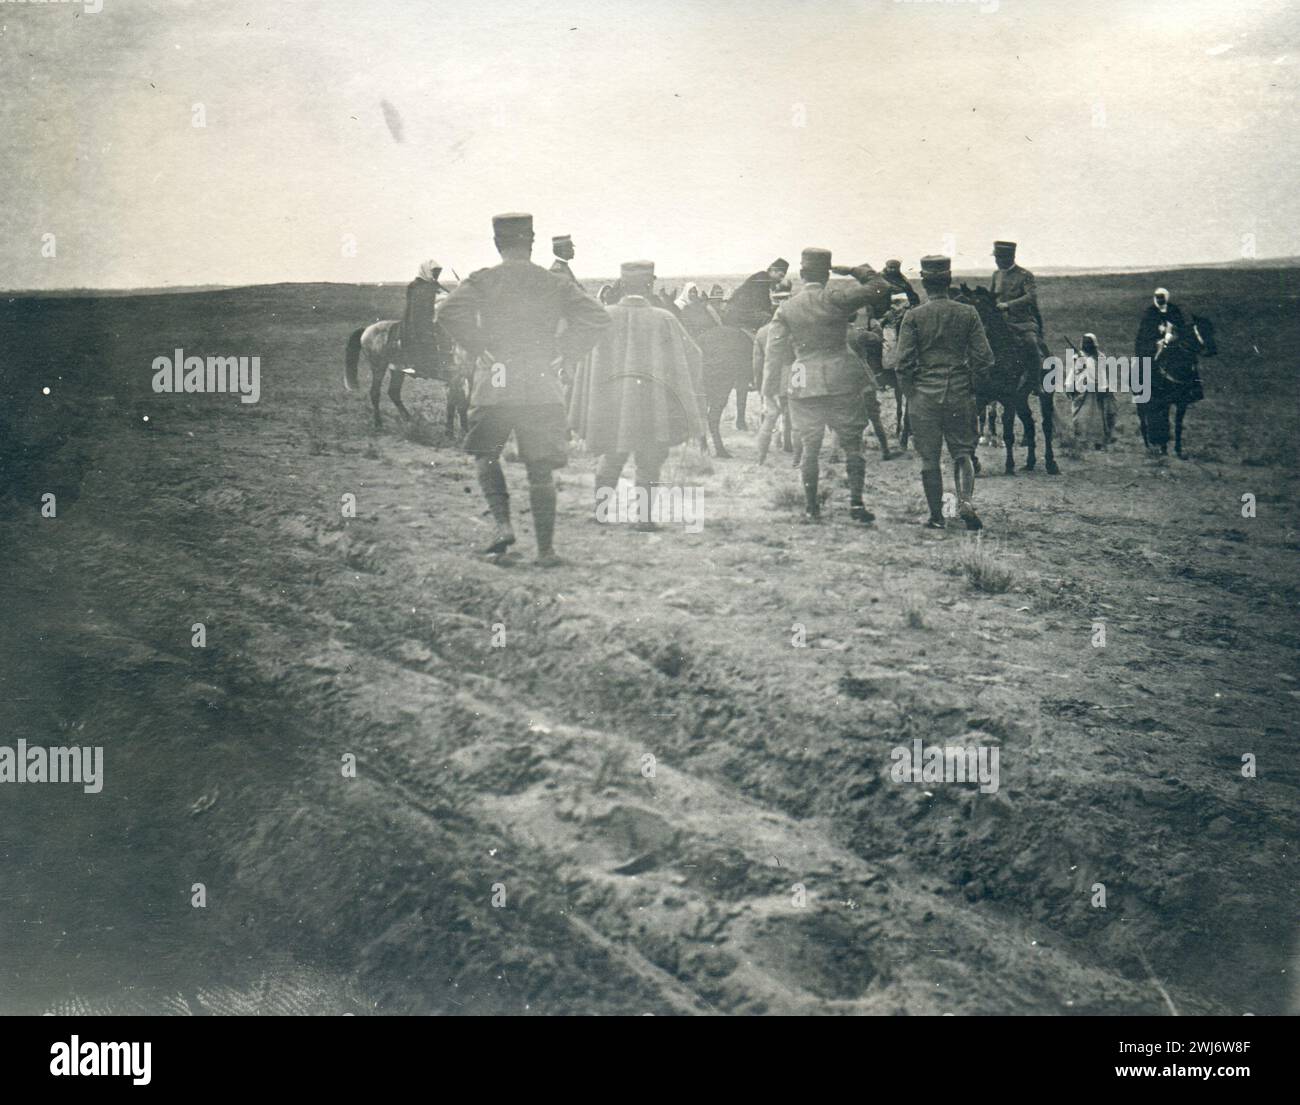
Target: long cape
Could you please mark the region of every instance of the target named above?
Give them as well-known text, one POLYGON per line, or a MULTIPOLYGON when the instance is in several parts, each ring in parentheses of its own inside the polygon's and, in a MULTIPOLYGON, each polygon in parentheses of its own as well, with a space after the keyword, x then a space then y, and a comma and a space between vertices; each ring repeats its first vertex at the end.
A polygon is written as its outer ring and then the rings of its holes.
POLYGON ((570 425, 593 454, 632 452, 650 445, 671 446, 700 437, 705 428, 700 351, 674 316, 651 306, 641 297, 628 297, 608 311, 614 324, 606 329, 589 358, 579 369, 570 400, 570 425))

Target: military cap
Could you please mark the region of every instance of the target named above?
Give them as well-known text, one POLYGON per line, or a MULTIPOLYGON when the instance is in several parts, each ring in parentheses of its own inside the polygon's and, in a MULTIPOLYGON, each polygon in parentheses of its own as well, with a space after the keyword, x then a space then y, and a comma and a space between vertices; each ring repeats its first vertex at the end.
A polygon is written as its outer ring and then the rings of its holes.
POLYGON ((789 267, 789 263, 785 258, 779 257, 767 267, 770 268, 778 268, 784 271, 788 271, 789 267))
POLYGON ((513 212, 494 215, 492 220, 494 236, 499 239, 531 238, 533 234, 533 219, 531 214, 513 212))
POLYGON ((885 272, 896 272, 901 271, 901 261, 897 259, 890 259, 885 262, 884 269, 885 272))
POLYGON ((994 254, 1005 253, 1014 254, 1016 251, 1017 243, 1011 241, 999 240, 994 241, 994 254))
POLYGON ((804 248, 801 254, 801 268, 808 270, 830 271, 832 254, 830 250, 817 247, 804 248))
POLYGON ((654 278, 654 262, 650 260, 636 260, 622 263, 620 271, 621 277, 626 280, 654 278))
POLYGON ((951 277, 951 259, 943 255, 928 255, 921 258, 920 266, 922 279, 930 278, 951 277))
POLYGON ((565 244, 572 244, 572 240, 571 235, 567 234, 557 235, 552 237, 552 242, 553 246, 557 246, 565 244))

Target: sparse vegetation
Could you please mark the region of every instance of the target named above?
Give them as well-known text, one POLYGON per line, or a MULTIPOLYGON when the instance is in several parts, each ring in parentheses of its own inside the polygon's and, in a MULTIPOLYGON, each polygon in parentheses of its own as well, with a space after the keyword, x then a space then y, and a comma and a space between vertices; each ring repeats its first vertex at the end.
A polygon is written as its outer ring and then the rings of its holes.
POLYGON ((1014 572, 996 560, 995 554, 984 543, 982 534, 963 542, 956 557, 956 564, 973 589, 990 594, 1004 593, 1010 589, 1014 579, 1014 572))

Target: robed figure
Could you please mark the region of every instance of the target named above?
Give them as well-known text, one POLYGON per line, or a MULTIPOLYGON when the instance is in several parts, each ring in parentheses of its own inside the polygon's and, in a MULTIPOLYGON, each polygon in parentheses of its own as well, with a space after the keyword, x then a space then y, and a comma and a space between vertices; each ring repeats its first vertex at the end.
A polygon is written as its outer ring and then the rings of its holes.
MULTIPOLYGON (((597 500, 614 489, 630 456, 635 454, 637 488, 648 504, 671 447, 700 437, 705 427, 701 356, 698 348, 672 312, 652 305, 649 298, 654 278, 652 262, 631 262, 622 267, 621 280, 625 293, 617 304, 607 309, 613 321, 584 363, 579 367, 569 403, 570 425, 589 451, 600 456, 595 485, 597 500)), ((649 526, 649 517, 639 520, 649 526)))

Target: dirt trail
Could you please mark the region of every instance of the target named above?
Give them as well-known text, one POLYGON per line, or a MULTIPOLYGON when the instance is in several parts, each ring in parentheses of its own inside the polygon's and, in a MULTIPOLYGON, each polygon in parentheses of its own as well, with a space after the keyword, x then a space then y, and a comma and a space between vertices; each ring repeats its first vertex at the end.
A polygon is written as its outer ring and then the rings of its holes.
MULTIPOLYGON (((829 524, 805 528, 772 501, 794 479, 784 454, 758 470, 751 435, 728 433, 733 462, 674 457, 676 479, 704 487, 704 531, 644 535, 582 521, 594 465, 580 457, 560 477, 562 570, 486 565, 472 550, 489 528, 463 455, 366 430, 363 400, 334 393, 305 330, 284 346, 260 407, 159 401, 120 381, 93 418, 76 500, 53 522, 13 506, 3 524, 20 583, 12 596, 26 635, 6 634, 5 731, 51 742, 69 725, 106 746, 108 782, 98 798, 2 788, 5 863, 23 862, 33 877, 4 907, 6 1010, 133 1003, 182 1011, 294 1000, 311 1010, 473 1012, 1166 1013, 1162 984, 1181 1013, 1278 1012, 1288 1004, 1295 903, 1296 540, 1293 499, 1274 472, 1221 461, 1147 462, 1133 448, 1061 461, 1066 474, 987 478, 978 485, 988 548, 1015 573, 1010 592, 980 594, 954 568, 965 534, 924 532, 915 457, 868 465, 876 528, 863 533, 846 522, 839 467, 829 524), (892 783, 890 751, 915 739, 999 748, 1000 790, 892 783), (1258 495, 1259 518, 1241 519, 1240 493, 1258 495), (190 908, 195 881, 208 885, 209 908, 190 908), (194 621, 207 625, 207 648, 189 647, 194 621), (1242 779, 1242 754, 1258 757, 1259 778, 1242 779), (1091 647, 1095 620, 1106 621, 1107 647, 1091 647), (357 518, 340 516, 342 495, 357 496, 357 518), (1090 905, 1097 882, 1107 886, 1107 909, 1090 905)), ((507 466, 524 547, 531 542, 521 468, 507 466)), ((437 385, 414 384, 413 405, 437 417, 437 385)))

